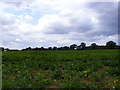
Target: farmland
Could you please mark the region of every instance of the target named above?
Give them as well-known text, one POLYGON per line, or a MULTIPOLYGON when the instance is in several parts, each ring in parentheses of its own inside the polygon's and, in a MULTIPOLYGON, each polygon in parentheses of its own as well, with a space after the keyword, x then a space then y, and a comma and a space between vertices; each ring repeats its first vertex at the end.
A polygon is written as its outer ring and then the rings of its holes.
POLYGON ((50 51, 11 51, 3 52, 2 55, 2 87, 5 88, 120 88, 120 65, 119 60, 120 56, 118 54, 118 50, 62 50, 58 51, 56 50, 52 50, 50 51))

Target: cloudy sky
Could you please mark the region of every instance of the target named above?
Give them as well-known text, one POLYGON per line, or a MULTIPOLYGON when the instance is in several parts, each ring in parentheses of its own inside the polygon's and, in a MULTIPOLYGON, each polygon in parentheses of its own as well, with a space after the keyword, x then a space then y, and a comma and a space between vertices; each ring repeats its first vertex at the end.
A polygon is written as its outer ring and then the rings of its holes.
POLYGON ((42 47, 57 46, 68 46, 74 43, 78 45, 82 42, 86 42, 87 46, 94 42, 99 45, 105 45, 106 43, 107 42, 111 40, 116 42, 118 45, 118 2, 91 2, 85 1, 87 2, 81 2, 81 0, 37 0, 31 1, 27 0, 26 2, 24 1, 18 2, 20 1, 8 2, 3 2, 5 1, 0 2, 0 24, 1 30, 0 34, 2 38, 2 43, 1 41, 0 46, 3 46, 7 48, 16 49, 20 49, 28 47, 39 47, 44 46, 42 47))

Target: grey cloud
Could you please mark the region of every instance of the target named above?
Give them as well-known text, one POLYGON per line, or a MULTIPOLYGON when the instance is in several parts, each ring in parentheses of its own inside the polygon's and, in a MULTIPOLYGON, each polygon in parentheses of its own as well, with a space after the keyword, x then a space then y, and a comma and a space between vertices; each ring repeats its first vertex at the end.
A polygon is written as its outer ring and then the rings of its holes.
POLYGON ((67 34, 69 32, 70 28, 71 27, 67 27, 61 23, 56 23, 47 28, 52 29, 52 31, 48 32, 45 33, 48 34, 67 34))
POLYGON ((98 18, 99 20, 99 26, 98 31, 92 33, 94 33, 100 35, 109 35, 107 36, 111 35, 118 34, 118 5, 117 4, 119 3, 115 2, 117 3, 110 2, 106 2, 102 3, 104 2, 100 2, 98 3, 97 1, 96 3, 92 3, 88 6, 100 15, 99 16, 98 18))
MULTIPOLYGON (((102 3, 94 3, 92 2, 87 4, 89 5, 84 7, 87 9, 89 8, 89 9, 98 14, 97 18, 99 22, 100 23, 97 23, 98 28, 95 28, 95 23, 92 22, 90 16, 89 18, 89 14, 92 14, 92 12, 86 12, 86 16, 85 14, 84 17, 81 17, 81 14, 78 13, 76 17, 75 12, 74 12, 70 15, 66 16, 66 19, 64 16, 60 21, 60 23, 58 19, 58 23, 56 20, 54 23, 48 23, 49 25, 49 27, 45 27, 45 29, 50 29, 51 30, 47 32, 47 30, 46 31, 45 33, 40 31, 40 33, 44 33, 44 34, 43 38, 38 37, 35 35, 39 35, 36 31, 34 32, 29 30, 27 31, 26 29, 26 33, 28 34, 23 33, 19 33, 21 32, 19 30, 17 35, 16 33, 15 35, 14 31, 17 32, 17 27, 19 28, 20 26, 15 27, 13 26, 16 22, 15 17, 10 17, 9 19, 5 18, 2 20, 3 26, 3 32, 2 35, 4 36, 3 39, 3 46, 8 46, 12 45, 11 42, 13 42, 13 44, 16 44, 21 47, 34 47, 39 46, 37 47, 46 46, 54 46, 65 45, 64 43, 62 44, 57 42, 57 41, 62 42, 62 40, 65 40, 64 37, 68 37, 65 39, 69 41, 72 41, 67 43, 69 44, 72 42, 75 42, 81 43, 82 41, 87 43, 87 42, 91 43, 92 42, 96 42, 96 43, 100 41, 103 42, 106 40, 107 42, 106 38, 105 40, 103 39, 111 35, 116 35, 118 32, 117 27, 118 29, 118 24, 117 19, 118 21, 117 14, 117 8, 115 5, 115 3, 110 3, 106 2, 102 3), (71 25, 68 25, 64 24, 64 21, 68 22, 71 25), (54 36, 59 38, 52 38, 51 40, 50 36, 52 37, 53 34, 54 36), (22 40, 21 41, 17 42, 16 40, 17 38, 22 40), (23 34, 25 36, 23 37, 18 34, 23 34), (8 28, 5 28, 4 26, 8 26, 8 28), (22 39, 26 38, 26 40, 23 40, 22 39), (57 37, 60 35, 62 37, 57 37), (102 35, 103 37, 100 36, 102 35), (42 40, 44 41, 39 41, 42 40), (35 34, 36 33, 38 34, 35 34)), ((22 4, 23 3, 21 3, 8 3, 18 5, 19 8, 22 4)), ((66 43, 68 42, 64 42, 66 43)), ((13 46, 14 48, 14 45, 13 46)))
POLYGON ((47 27, 53 31, 45 32, 48 34, 66 34, 72 31, 74 32, 75 30, 75 32, 84 33, 87 31, 87 32, 93 29, 94 28, 94 24, 89 17, 86 17, 84 21, 81 20, 82 17, 79 15, 79 17, 75 17, 73 13, 73 16, 69 17, 69 19, 64 18, 64 19, 60 21, 62 22, 56 22, 51 24, 50 27, 47 27), (70 25, 68 26, 64 24, 64 21, 68 22, 70 25))
MULTIPOLYGON (((62 22, 62 21, 59 23, 57 23, 57 22, 53 24, 50 28, 54 30, 52 32, 48 32, 46 33, 60 34, 69 33, 70 31, 74 31, 82 33, 85 33, 90 31, 94 34, 94 33, 100 35, 113 35, 118 33, 118 18, 117 3, 109 2, 98 2, 100 3, 96 2, 95 3, 93 2, 87 4, 89 5, 85 7, 88 8, 92 11, 98 14, 97 18, 99 22, 97 25, 99 26, 97 28, 94 28, 94 24, 91 20, 88 14, 92 14, 92 12, 85 15, 84 18, 84 21, 80 19, 83 18, 82 16, 81 18, 81 14, 79 14, 76 18, 75 14, 68 16, 70 19, 67 21, 72 24, 70 25, 72 26, 67 27, 67 26, 61 24, 62 22), (93 30, 96 29, 96 31, 94 32, 91 31, 95 31, 93 30)), ((63 21, 64 23, 64 20, 63 21)))
POLYGON ((104 13, 105 11, 105 14, 107 10, 108 11, 111 9, 115 10, 113 9, 118 7, 118 3, 116 2, 90 2, 92 3, 88 3, 87 7, 88 5, 88 8, 92 9, 91 8, 95 10, 97 11, 95 12, 99 12, 104 13))
POLYGON ((23 2, 4 2, 9 5, 13 5, 17 7, 18 7, 22 6, 23 2))
POLYGON ((118 34, 120 34, 120 1, 118 4, 118 34))
POLYGON ((90 17, 86 14, 85 18, 86 17, 85 19, 84 17, 84 21, 80 19, 82 19, 81 15, 78 16, 80 17, 75 18, 77 17, 75 17, 70 20, 71 24, 71 31, 75 31, 80 33, 84 33, 84 32, 92 30, 94 26, 94 23, 92 22, 90 17))
POLYGON ((14 25, 16 22, 16 17, 10 14, 6 14, 2 13, 5 14, 0 16, 0 22, 1 20, 0 25, 6 26, 4 25, 14 25))
POLYGON ((81 33, 85 33, 93 29, 93 24, 90 22, 85 22, 87 23, 78 22, 80 23, 76 23, 76 25, 72 26, 71 31, 75 31, 81 33))
MULTIPOLYGON (((118 34, 118 23, 117 19, 118 21, 117 14, 118 14, 117 11, 117 6, 116 8, 115 3, 111 3, 107 2, 101 3, 102 2, 98 3, 89 3, 88 7, 94 12, 98 14, 97 18, 99 22, 100 23, 97 23, 98 28, 95 28, 95 24, 91 21, 90 17, 86 14, 86 15, 83 22, 83 20, 81 20, 81 15, 78 16, 80 17, 75 17, 77 16, 72 17, 72 15, 68 16, 69 18, 68 22, 71 24, 69 27, 63 24, 62 23, 62 22, 57 23, 57 22, 52 24, 50 28, 50 29, 54 30, 46 33, 47 34, 67 34, 70 40, 87 41, 94 41, 94 42, 102 39, 104 38, 98 38, 102 35, 103 37, 107 37, 111 35, 115 35, 118 34), (79 34, 73 34, 69 35, 70 32, 75 32, 79 34)), ((92 15, 92 12, 91 13, 92 15)))
MULTIPOLYGON (((71 35, 69 37, 70 40, 76 40, 80 42, 85 41, 89 42, 87 41, 93 41, 97 40, 96 36, 92 37, 94 36, 90 36, 86 33, 78 33, 72 34, 71 32, 71 35)), ((99 37, 99 36, 98 35, 98 37, 99 37)))
POLYGON ((3 17, 1 21, 0 19, 1 23, 0 24, 3 25, 10 25, 15 23, 16 22, 14 18, 6 19, 8 18, 3 17))

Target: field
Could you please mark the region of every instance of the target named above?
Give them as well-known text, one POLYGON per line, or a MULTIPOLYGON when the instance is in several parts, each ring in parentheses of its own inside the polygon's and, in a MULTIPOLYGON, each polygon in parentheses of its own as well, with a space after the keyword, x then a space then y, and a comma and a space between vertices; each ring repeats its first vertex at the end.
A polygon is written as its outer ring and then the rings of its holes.
POLYGON ((68 50, 66 51, 62 50, 60 51, 11 51, 3 52, 2 55, 2 87, 5 88, 120 88, 120 65, 119 60, 120 56, 118 54, 118 50, 73 50, 68 50))

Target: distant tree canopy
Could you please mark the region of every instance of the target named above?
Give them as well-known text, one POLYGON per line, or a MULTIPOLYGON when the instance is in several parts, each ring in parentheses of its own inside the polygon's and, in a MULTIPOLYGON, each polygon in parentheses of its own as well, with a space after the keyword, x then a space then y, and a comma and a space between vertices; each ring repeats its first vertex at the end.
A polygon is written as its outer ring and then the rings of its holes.
POLYGON ((41 47, 40 50, 44 50, 44 47, 41 47))
POLYGON ((57 47, 55 46, 54 45, 53 50, 57 50, 57 47))
POLYGON ((0 47, 0 51, 4 51, 4 47, 0 47))
POLYGON ((92 43, 90 47, 92 49, 96 49, 97 45, 96 43, 92 43))
POLYGON ((78 46, 76 44, 72 44, 71 46, 70 44, 70 49, 73 50, 78 46))
POLYGON ((116 47, 116 43, 112 41, 110 41, 106 43, 106 47, 110 49, 114 49, 116 47))
MULTIPOLYGON (((34 48, 28 47, 24 49, 20 50, 22 51, 26 51, 37 50, 83 50, 96 49, 120 49, 120 46, 115 44, 117 43, 113 41, 109 41, 105 44, 107 45, 97 45, 96 43, 92 43, 90 46, 86 46, 86 43, 82 42, 81 44, 77 46, 76 44, 73 44, 69 46, 58 47, 54 46, 55 47, 50 47, 46 48, 42 47, 39 48, 39 47, 34 48)), ((2 47, 0 47, 0 51, 20 51, 16 49, 11 49, 2 47)))
POLYGON ((63 50, 67 50, 71 49, 67 46, 62 47, 63 50))
POLYGON ((83 41, 81 44, 81 49, 85 49, 86 45, 83 41))
POLYGON ((52 47, 48 47, 48 50, 52 50, 52 47))

